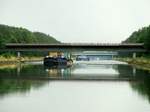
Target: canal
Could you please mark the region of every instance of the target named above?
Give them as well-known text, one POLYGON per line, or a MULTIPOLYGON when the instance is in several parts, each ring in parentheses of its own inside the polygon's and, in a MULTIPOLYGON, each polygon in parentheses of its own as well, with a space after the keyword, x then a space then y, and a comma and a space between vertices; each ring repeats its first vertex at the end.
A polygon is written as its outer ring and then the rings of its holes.
POLYGON ((18 64, 4 65, 0 66, 0 112, 63 112, 150 112, 150 72, 142 70, 131 66, 126 63, 117 61, 109 60, 106 61, 102 60, 101 61, 85 62, 75 62, 72 67, 62 66, 57 66, 45 67, 42 62, 34 62, 22 63, 18 64))

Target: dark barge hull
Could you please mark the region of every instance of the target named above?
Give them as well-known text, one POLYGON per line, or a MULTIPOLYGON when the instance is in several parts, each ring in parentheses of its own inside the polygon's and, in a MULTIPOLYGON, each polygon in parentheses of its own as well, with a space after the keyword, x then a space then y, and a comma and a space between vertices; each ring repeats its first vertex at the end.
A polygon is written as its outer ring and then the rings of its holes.
POLYGON ((51 57, 48 57, 44 58, 44 65, 47 66, 61 65, 67 65, 67 59, 65 58, 57 58, 51 57))

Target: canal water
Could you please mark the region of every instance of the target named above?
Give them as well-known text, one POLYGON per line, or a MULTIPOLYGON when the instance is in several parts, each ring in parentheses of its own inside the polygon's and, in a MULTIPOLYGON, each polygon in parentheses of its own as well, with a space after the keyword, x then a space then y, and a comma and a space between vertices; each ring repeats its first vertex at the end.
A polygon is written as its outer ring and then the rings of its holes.
POLYGON ((43 66, 43 62, 36 62, 24 63, 8 65, 1 65, 0 68, 0 112, 62 112, 150 112, 150 72, 142 70, 131 66, 126 63, 111 60, 107 61, 102 61, 89 62, 75 62, 72 67, 64 66, 53 66, 49 67, 43 66))

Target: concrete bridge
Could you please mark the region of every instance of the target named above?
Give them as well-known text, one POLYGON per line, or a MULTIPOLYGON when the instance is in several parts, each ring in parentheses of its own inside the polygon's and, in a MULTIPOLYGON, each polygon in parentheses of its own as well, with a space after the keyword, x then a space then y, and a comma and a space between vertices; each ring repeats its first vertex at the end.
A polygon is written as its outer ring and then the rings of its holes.
POLYGON ((136 57, 136 53, 139 52, 146 52, 146 48, 145 50, 144 45, 143 43, 128 44, 124 43, 118 44, 102 43, 68 43, 52 44, 26 44, 18 43, 20 44, 13 43, 9 43, 5 45, 5 49, 3 50, 12 51, 18 51, 18 56, 20 55, 20 51, 50 51, 48 52, 53 51, 67 52, 70 53, 76 52, 91 51, 107 51, 111 52, 109 51, 120 52, 129 52, 133 53, 133 57, 135 58, 136 57))
POLYGON ((6 50, 21 51, 63 51, 61 52, 66 51, 72 52, 79 51, 119 51, 136 52, 145 52, 146 50, 143 43, 129 44, 112 44, 96 43, 69 43, 53 44, 20 44, 10 43, 5 45, 6 50))

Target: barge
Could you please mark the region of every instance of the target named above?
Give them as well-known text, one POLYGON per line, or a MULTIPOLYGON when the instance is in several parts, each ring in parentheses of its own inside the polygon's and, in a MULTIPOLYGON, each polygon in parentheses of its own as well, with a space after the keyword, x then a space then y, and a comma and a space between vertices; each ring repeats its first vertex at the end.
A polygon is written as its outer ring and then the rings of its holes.
POLYGON ((72 59, 68 59, 64 57, 50 57, 48 56, 44 58, 44 65, 47 66, 58 66, 62 65, 67 66, 71 66, 73 63, 72 59))

